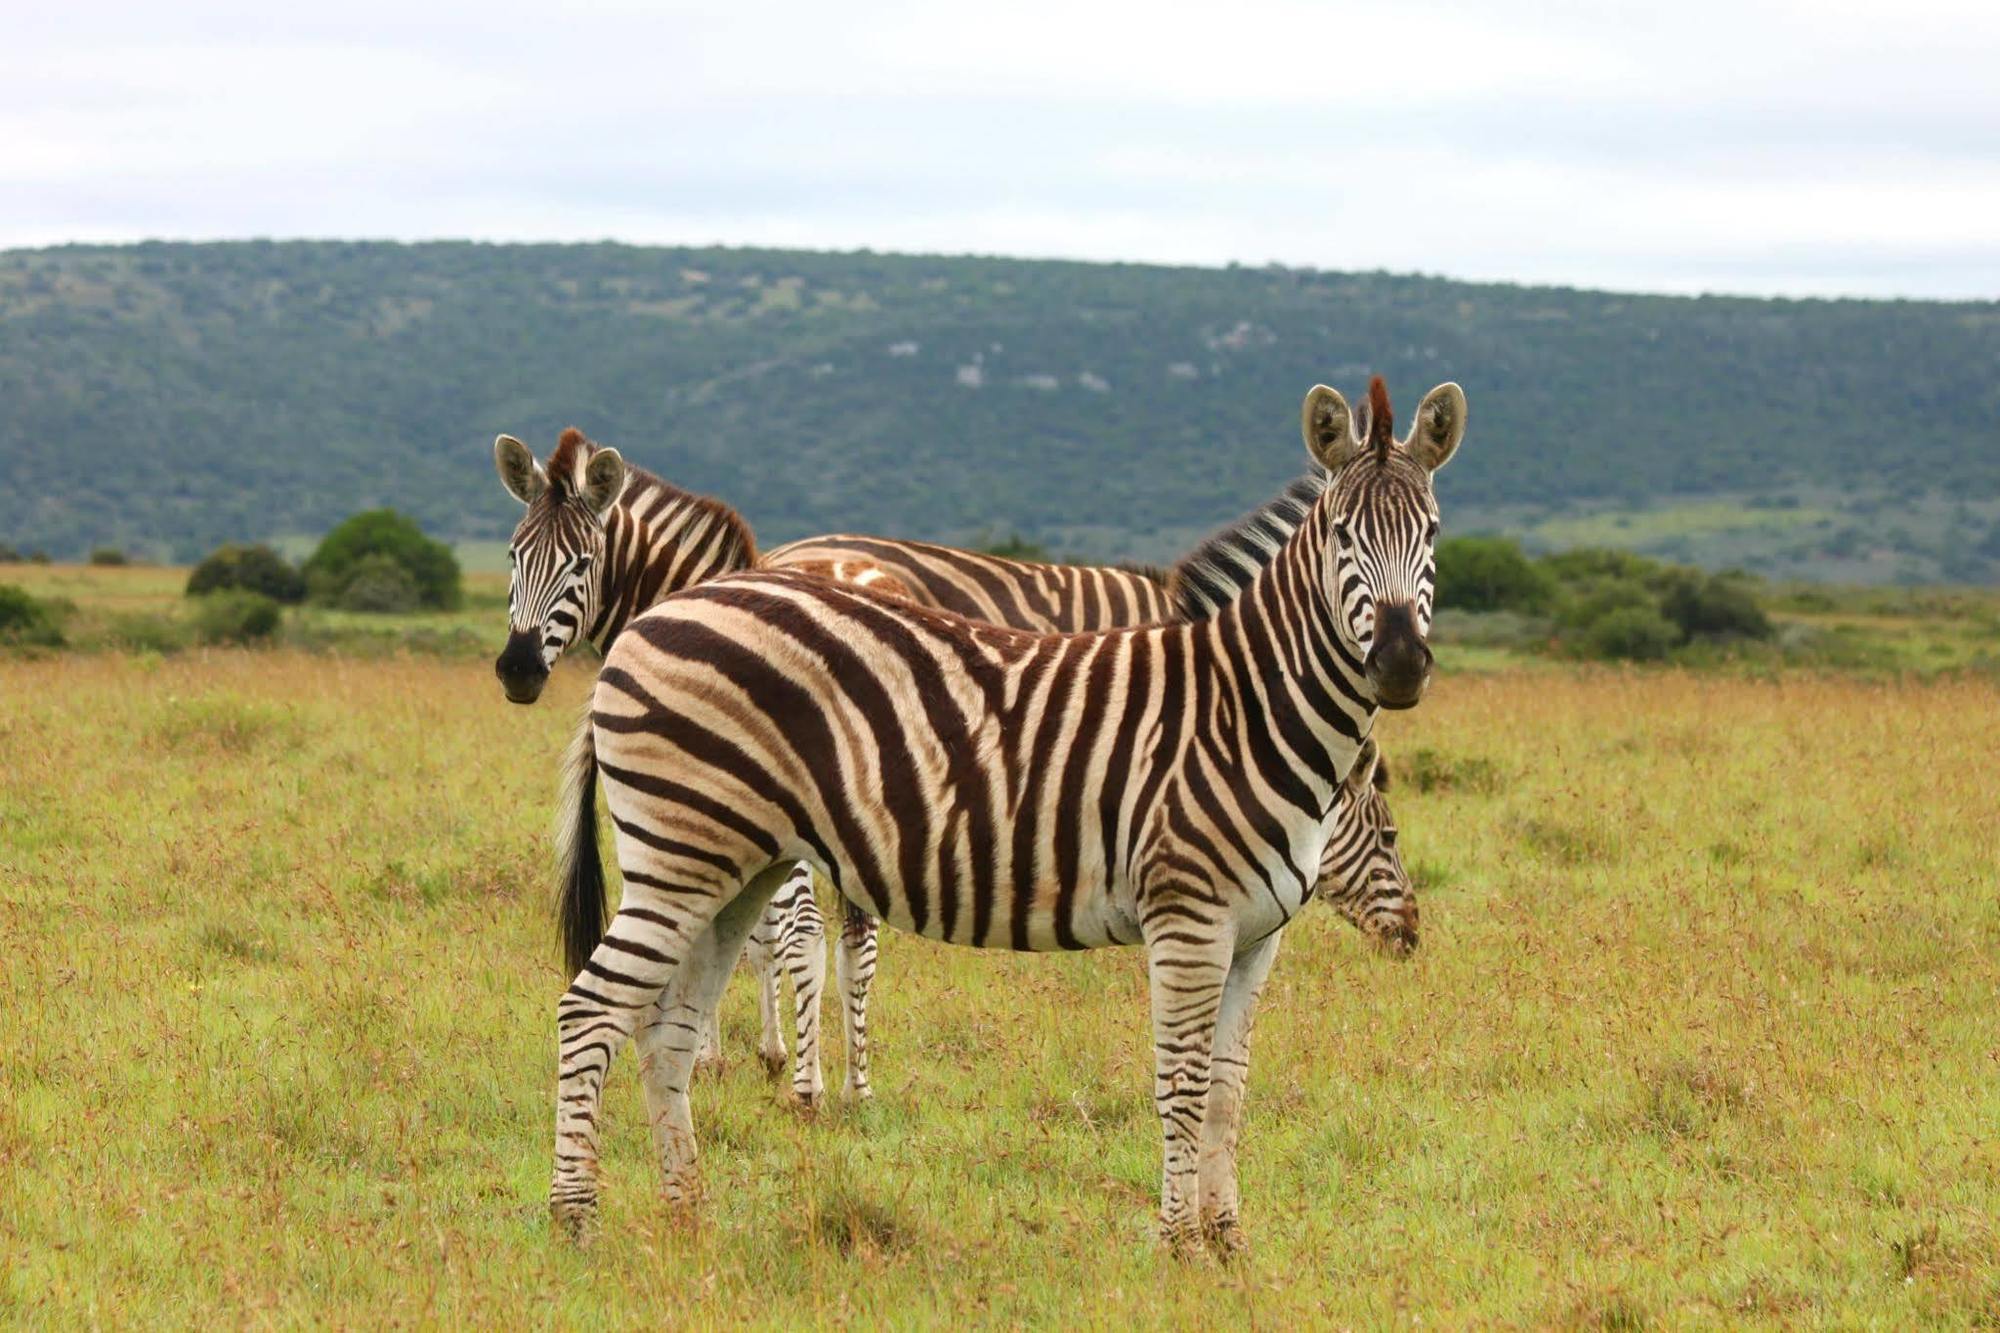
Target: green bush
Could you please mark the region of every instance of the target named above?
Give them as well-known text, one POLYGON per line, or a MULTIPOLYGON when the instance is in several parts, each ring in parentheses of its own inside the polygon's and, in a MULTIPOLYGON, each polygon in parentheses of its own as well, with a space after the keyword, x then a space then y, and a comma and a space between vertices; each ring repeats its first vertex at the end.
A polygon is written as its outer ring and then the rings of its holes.
MULTIPOLYGON (((355 514, 330 532, 302 567, 312 599, 336 606, 344 605, 349 584, 357 577, 370 557, 382 557, 401 567, 415 588, 415 606, 437 609, 456 609, 461 602, 461 575, 457 561, 448 547, 425 536, 414 521, 389 508, 355 514)), ((377 562, 366 567, 379 573, 381 565, 377 562)))
POLYGON ((422 603, 421 592, 416 582, 403 566, 385 554, 372 554, 356 564, 334 603, 341 609, 349 611, 400 614, 418 610, 422 603))
POLYGON ((126 652, 168 654, 178 652, 186 647, 190 638, 189 627, 183 622, 168 616, 150 612, 132 612, 115 616, 105 628, 102 638, 105 645, 126 652))
POLYGON ((0 542, 0 564, 11 563, 21 563, 24 559, 24 555, 16 548, 7 542, 0 542))
POLYGON ((1642 610, 1658 615, 1658 599, 1643 583, 1625 577, 1606 577, 1571 597, 1558 619, 1568 628, 1586 630, 1613 612, 1625 610, 1642 610))
POLYGON ((191 571, 186 588, 186 596, 199 596, 223 590, 238 589, 259 593, 280 603, 295 604, 304 601, 306 594, 306 577, 268 545, 227 544, 216 549, 191 571))
POLYGON ((1761 640, 1772 637, 1773 626, 1740 576, 1706 576, 1694 570, 1673 570, 1661 580, 1660 607, 1663 615, 1678 627, 1684 640, 1743 638, 1761 640))
POLYGON ((195 633, 201 642, 209 644, 253 644, 269 639, 278 628, 282 620, 281 608, 275 600, 260 593, 238 589, 221 591, 206 595, 199 600, 194 616, 195 633))
POLYGON ((0 585, 0 645, 59 647, 64 640, 57 614, 53 608, 33 597, 16 585, 0 585))
POLYGON ((1678 629, 1651 607, 1634 605, 1614 608, 1587 626, 1583 634, 1582 645, 1587 655, 1601 659, 1647 661, 1661 660, 1681 641, 1678 629))
POLYGON ((88 561, 92 566, 111 567, 121 567, 130 563, 128 557, 122 550, 112 547, 96 547, 89 554, 88 561))
POLYGON ((1547 610, 1554 602, 1557 588, 1553 575, 1529 559, 1516 542, 1508 538, 1471 536, 1444 540, 1436 549, 1438 606, 1463 611, 1514 611, 1533 614, 1547 610))

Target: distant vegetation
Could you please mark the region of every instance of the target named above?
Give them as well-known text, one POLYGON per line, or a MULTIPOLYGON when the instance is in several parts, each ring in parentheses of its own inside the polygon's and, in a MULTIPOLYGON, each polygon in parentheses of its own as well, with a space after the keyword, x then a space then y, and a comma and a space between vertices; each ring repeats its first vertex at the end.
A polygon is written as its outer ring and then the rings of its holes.
POLYGON ((1439 379, 1464 382, 1473 408, 1469 445, 1440 481, 1449 528, 1506 530, 1537 549, 1615 544, 1690 564, 1877 581, 1992 580, 2000 571, 2000 305, 1663 298, 1275 268, 1208 270, 982 259, 638 247, 238 243, 0 253, 0 538, 76 560, 100 543, 145 559, 191 562, 221 542, 316 536, 356 509, 390 504, 448 540, 498 538, 517 514, 493 479, 487 449, 502 429, 545 449, 572 422, 675 481, 737 503, 767 543, 842 528, 968 541, 985 532, 1092 558, 1164 559, 1281 486, 1301 465, 1295 410, 1315 380, 1358 392, 1370 372, 1385 373, 1405 411, 1439 379), (50 468, 52 450, 87 467, 50 468))
POLYGON ((1669 648, 1700 642, 1724 643, 1768 640, 1775 629, 1759 603, 1762 583, 1739 570, 1711 574, 1615 550, 1579 549, 1534 559, 1510 539, 1478 536, 1443 540, 1438 549, 1438 602, 1441 609, 1511 613, 1545 622, 1552 641, 1560 647, 1566 630, 1571 647, 1596 645, 1591 655, 1644 659, 1664 657, 1669 648))
POLYGON ((224 544, 201 561, 190 573, 186 587, 187 596, 195 597, 226 590, 245 590, 259 593, 279 603, 297 604, 305 599, 307 590, 305 576, 268 545, 224 544))
POLYGON ((390 508, 355 514, 330 531, 301 568, 309 595, 317 602, 347 610, 384 613, 457 609, 461 600, 461 570, 449 547, 427 537, 414 521, 390 508))

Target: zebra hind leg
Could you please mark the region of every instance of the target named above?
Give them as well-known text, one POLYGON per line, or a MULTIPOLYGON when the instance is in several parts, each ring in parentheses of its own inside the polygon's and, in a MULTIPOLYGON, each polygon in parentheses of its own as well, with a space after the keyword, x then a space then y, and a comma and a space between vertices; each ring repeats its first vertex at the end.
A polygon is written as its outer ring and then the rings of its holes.
POLYGON ((1243 1095, 1248 1073, 1250 1040, 1255 1005, 1278 949, 1279 935, 1275 932, 1235 958, 1226 977, 1211 1061, 1211 1079, 1203 1121, 1198 1178, 1202 1232, 1211 1249, 1226 1258, 1247 1252, 1249 1246, 1239 1222, 1236 1154, 1243 1095))
POLYGON ((1147 936, 1149 984, 1155 1055, 1154 1096, 1164 1135, 1160 1216, 1161 1239, 1177 1257, 1191 1258, 1203 1253, 1198 1170, 1211 1077, 1211 1056, 1232 958, 1233 933, 1226 922, 1203 922, 1187 908, 1206 906, 1191 894, 1192 903, 1177 896, 1171 910, 1158 912, 1141 924, 1147 936))
POLYGON ((836 958, 836 980, 841 993, 848 1054, 847 1073, 842 1096, 852 1101, 872 1098, 868 1066, 867 1005, 877 962, 879 927, 875 919, 853 903, 846 902, 836 958))
POLYGON ((701 1034, 709 1028, 733 969, 779 878, 773 871, 752 877, 735 899, 722 909, 688 949, 686 958, 658 1002, 656 1018, 639 1053, 649 1117, 663 1173, 663 1193, 670 1205, 690 1204, 697 1195, 696 1161, 697 1151, 687 1093, 701 1034))
POLYGON ((787 1053, 781 1025, 778 1018, 780 978, 779 967, 779 946, 784 927, 783 889, 768 906, 751 933, 745 951, 745 957, 757 985, 760 1021, 759 1057, 770 1075, 775 1076, 782 1070, 787 1053))
MULTIPOLYGON (((558 1226, 574 1238, 585 1238, 594 1226, 597 1205, 599 1116, 603 1084, 614 1055, 654 1005, 706 932, 732 887, 673 882, 628 868, 624 899, 600 942, 557 1004, 559 1058, 554 1165, 550 1194, 551 1213, 558 1226)), ((692 1057, 699 1030, 674 1033, 692 1057)))
POLYGON ((816 901, 814 875, 809 864, 799 863, 773 900, 773 914, 782 917, 777 953, 791 979, 794 1000, 797 1052, 793 1067, 792 1093, 798 1105, 809 1110, 817 1106, 824 1090, 819 1048, 819 1010, 824 987, 826 942, 823 921, 816 901))

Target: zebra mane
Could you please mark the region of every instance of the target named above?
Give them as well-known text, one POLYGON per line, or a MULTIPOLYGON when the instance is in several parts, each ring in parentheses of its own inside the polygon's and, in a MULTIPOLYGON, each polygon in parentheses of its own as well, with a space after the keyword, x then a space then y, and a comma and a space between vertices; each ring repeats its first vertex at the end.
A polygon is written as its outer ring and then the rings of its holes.
POLYGON ((724 534, 720 542, 741 552, 742 567, 747 568, 756 561, 757 551, 753 530, 741 513, 722 500, 682 489, 645 469, 627 463, 627 481, 616 506, 661 535, 669 530, 683 539, 718 529, 724 534))
POLYGON ((1315 466, 1272 499, 1202 542, 1167 571, 1166 584, 1180 620, 1191 621, 1210 619, 1242 593, 1292 536, 1313 504, 1332 482, 1331 474, 1315 466))

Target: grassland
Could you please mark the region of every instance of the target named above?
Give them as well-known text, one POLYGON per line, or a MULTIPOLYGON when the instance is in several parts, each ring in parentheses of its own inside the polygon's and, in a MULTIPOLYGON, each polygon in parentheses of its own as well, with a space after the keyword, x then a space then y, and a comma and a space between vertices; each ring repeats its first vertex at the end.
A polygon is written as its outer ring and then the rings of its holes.
POLYGON ((2000 1320, 2000 893, 1999 690, 1984 676, 1897 681, 1508 666, 1446 675, 1421 710, 1383 720, 1406 851, 1423 892, 1425 947, 1406 965, 1378 958, 1330 916, 1311 912, 1289 936, 1263 1004, 1242 1160, 1253 1256, 1234 1267, 1177 1267, 1151 1241, 1158 1161, 1138 953, 1015 959, 887 937, 874 1013, 876 1103, 800 1117, 756 1065, 753 999, 739 980, 724 1014, 732 1064, 696 1092, 708 1200, 691 1218, 661 1208, 630 1059, 610 1086, 603 1239, 579 1254, 545 1225, 557 974, 543 871, 553 763, 589 673, 565 666, 536 710, 505 706, 480 660, 421 652, 362 656, 281 649, 0 659, 0 961, 8 1037, 0 1053, 0 1323, 143 1324, 1088 1323, 1098 1325, 1969 1325, 2000 1320))

